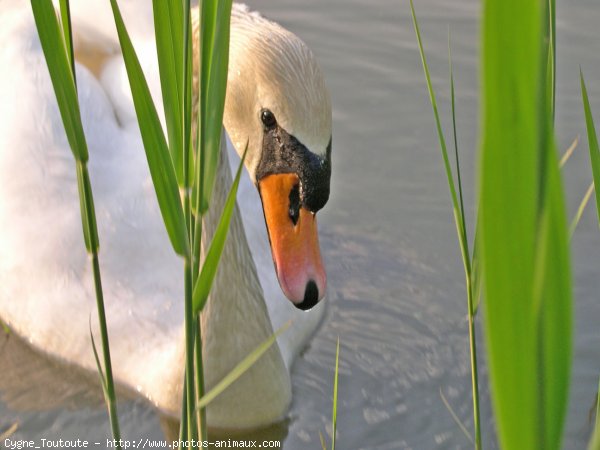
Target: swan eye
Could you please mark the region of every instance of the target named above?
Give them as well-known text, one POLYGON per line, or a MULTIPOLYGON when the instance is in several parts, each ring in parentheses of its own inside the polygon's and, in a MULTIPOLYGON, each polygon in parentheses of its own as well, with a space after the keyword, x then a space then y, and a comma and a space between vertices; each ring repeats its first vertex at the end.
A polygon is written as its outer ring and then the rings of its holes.
POLYGON ((277 123, 276 119, 274 115, 271 111, 267 109, 263 109, 261 112, 261 120, 265 127, 269 128, 273 128, 277 123))

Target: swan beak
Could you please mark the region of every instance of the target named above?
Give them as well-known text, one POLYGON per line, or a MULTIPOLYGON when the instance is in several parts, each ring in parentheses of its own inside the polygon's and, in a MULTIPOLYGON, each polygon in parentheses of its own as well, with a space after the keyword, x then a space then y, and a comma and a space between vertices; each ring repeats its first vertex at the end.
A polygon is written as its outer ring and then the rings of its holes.
POLYGON ((320 253, 317 228, 316 214, 300 205, 299 189, 300 181, 296 173, 269 174, 258 182, 274 262, 279 283, 284 293, 298 309, 309 310, 324 296, 326 288, 326 276, 320 253))

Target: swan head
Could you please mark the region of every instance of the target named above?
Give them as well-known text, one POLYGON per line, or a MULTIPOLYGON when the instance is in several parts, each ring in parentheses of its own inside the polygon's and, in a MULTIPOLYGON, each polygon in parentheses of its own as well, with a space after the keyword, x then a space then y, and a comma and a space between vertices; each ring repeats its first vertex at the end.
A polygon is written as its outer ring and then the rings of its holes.
POLYGON ((260 194, 274 262, 279 283, 285 295, 300 309, 310 309, 324 296, 326 288, 326 276, 320 253, 317 230, 316 214, 328 201, 330 190, 332 126, 331 102, 322 73, 312 52, 297 36, 274 23, 242 7, 234 7, 232 14, 229 72, 224 117, 224 125, 239 155, 248 147, 245 165, 260 194))

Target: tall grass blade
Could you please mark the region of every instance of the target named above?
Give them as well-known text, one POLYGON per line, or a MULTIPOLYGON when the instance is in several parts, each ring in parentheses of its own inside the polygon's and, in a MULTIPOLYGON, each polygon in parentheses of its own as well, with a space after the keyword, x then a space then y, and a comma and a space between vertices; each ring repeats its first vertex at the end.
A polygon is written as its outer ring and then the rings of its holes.
POLYGON ((63 31, 63 36, 65 41, 65 45, 69 62, 69 64, 72 69, 73 78, 76 84, 75 62, 74 57, 74 51, 72 39, 72 30, 70 14, 70 7, 69 0, 60 0, 60 13, 61 23, 63 31))
POLYGON ((556 449, 560 448, 568 397, 571 361, 572 333, 572 309, 569 240, 566 218, 566 210, 558 160, 550 125, 546 129, 548 134, 545 194, 538 240, 534 294, 534 304, 538 304, 535 312, 540 328, 538 334, 539 373, 538 384, 540 398, 544 439, 540 448, 556 449))
POLYGON ((559 165, 561 169, 563 168, 570 158, 579 144, 579 136, 577 136, 569 147, 565 152, 561 158, 559 165))
POLYGON ((462 224, 463 240, 466 250, 467 255, 469 255, 467 233, 464 206, 461 172, 460 167, 456 121, 455 91, 451 51, 451 45, 450 30, 448 30, 448 49, 449 73, 451 96, 451 109, 452 115, 453 137, 457 178, 458 189, 459 195, 461 220, 462 224))
MULTIPOLYGON (((108 414, 114 439, 116 444, 115 448, 121 450, 120 429, 118 418, 116 403, 116 398, 109 355, 108 361, 105 357, 105 362, 107 370, 103 371, 96 345, 91 326, 91 319, 90 317, 89 329, 91 342, 96 365, 108 411, 108 414)), ((105 343, 105 339, 104 338, 105 332, 102 332, 103 349, 109 347, 104 347, 105 343)))
POLYGON ((473 438, 469 432, 461 421, 444 394, 440 386, 439 393, 443 403, 455 422, 461 430, 467 439, 473 444, 474 444, 473 438))
POLYGON ((454 92, 454 83, 450 53, 450 40, 449 45, 450 80, 452 100, 452 112, 455 149, 460 197, 460 204, 456 191, 454 180, 439 116, 435 94, 432 84, 413 3, 411 0, 410 4, 413 22, 418 44, 425 77, 433 111, 442 155, 452 202, 456 229, 465 273, 468 309, 470 346, 474 422, 475 436, 475 449, 481 449, 481 436, 479 402, 477 364, 476 341, 474 322, 475 309, 473 299, 473 284, 471 262, 471 256, 469 250, 466 227, 460 175, 460 166, 458 156, 458 149, 456 127, 454 92))
POLYGON ((548 74, 543 43, 547 17, 547 5, 542 2, 521 2, 517 0, 485 0, 483 16, 483 140, 481 150, 481 211, 482 251, 485 282, 486 326, 493 400, 501 446, 506 449, 540 448, 559 449, 566 405, 570 362, 571 322, 570 263, 562 186, 552 131, 552 106, 548 94, 548 74))
MULTIPOLYGON (((192 198, 189 202, 195 215, 191 219, 191 238, 193 243, 192 280, 194 287, 192 298, 192 307, 195 315, 200 311, 207 299, 217 269, 235 204, 235 198, 241 172, 239 170, 225 205, 221 219, 207 253, 202 269, 199 268, 202 230, 202 217, 208 208, 216 173, 219 154, 221 150, 221 137, 229 54, 230 17, 232 4, 231 0, 220 1, 208 0, 202 2, 198 10, 199 17, 198 50, 198 77, 199 85, 197 89, 199 96, 196 148, 194 153, 195 159, 183 157, 189 163, 190 171, 185 171, 195 178, 192 198), (196 165, 193 171, 192 161, 196 165)), ((195 344, 198 397, 204 394, 201 354, 202 349, 200 323, 197 319, 195 344)), ((204 407, 199 407, 198 421, 202 424, 205 420, 204 407)), ((190 74, 192 69, 191 45, 190 48, 187 67, 190 74)), ((191 103, 187 103, 190 113, 184 116, 191 119, 191 103)), ((186 132, 191 127, 191 123, 186 121, 186 132)), ((190 22, 186 15, 185 26, 189 26, 190 22)), ((192 95, 186 95, 186 100, 190 99, 192 95)), ((201 430, 205 438, 205 427, 201 430)))
MULTIPOLYGON (((195 168, 194 164, 197 158, 197 153, 194 152, 192 146, 193 141, 191 133, 192 125, 192 113, 193 109, 192 100, 193 86, 194 81, 193 72, 193 53, 191 11, 191 0, 183 0, 184 6, 183 26, 184 33, 183 37, 184 41, 184 47, 183 51, 184 59, 183 64, 185 69, 183 82, 184 92, 184 102, 181 106, 183 112, 184 126, 183 134, 184 166, 184 175, 185 185, 189 187, 193 185, 195 168)), ((186 190, 188 197, 188 205, 191 211, 193 206, 192 201, 192 193, 186 190)))
POLYGON ((275 332, 266 340, 262 343, 247 356, 228 374, 214 387, 199 400, 196 407, 199 408, 204 408, 209 405, 212 401, 228 388, 231 384, 241 377, 245 373, 267 352, 276 341, 278 337, 290 327, 292 322, 288 321, 275 332))
POLYGON ((190 255, 190 251, 187 228, 179 195, 177 180, 167 143, 145 78, 131 41, 123 21, 121 13, 116 0, 110 0, 114 18, 124 59, 141 134, 153 183, 164 223, 172 245, 176 253, 183 256, 190 255))
MULTIPOLYGON (((448 155, 447 148, 440 121, 435 93, 433 88, 419 29, 413 3, 412 0, 410 2, 413 23, 417 39, 429 95, 434 114, 437 132, 445 169, 452 202, 455 222, 461 245, 461 252, 463 252, 463 262, 465 262, 464 256, 468 254, 468 250, 465 254, 466 246, 466 242, 464 242, 464 225, 462 222, 462 215, 459 204, 452 172, 448 155)), ((468 262, 468 255, 466 260, 468 262)))
POLYGON ((532 307, 533 277, 538 201, 535 194, 538 188, 537 163, 538 132, 537 87, 540 56, 541 10, 534 2, 521 3, 516 0, 485 0, 483 15, 483 140, 481 162, 481 223, 484 264, 487 336, 493 399, 501 447, 507 449, 540 448, 537 427, 541 421, 537 395, 536 332, 537 326, 532 307))
MULTIPOLYGON (((91 255, 93 275, 105 368, 105 374, 103 384, 114 439, 120 443, 120 434, 111 362, 110 351, 98 255, 99 243, 91 184, 87 168, 88 152, 82 125, 75 81, 75 70, 69 8, 69 1, 61 1, 61 10, 63 25, 61 29, 51 0, 32 0, 31 3, 36 25, 63 123, 68 140, 76 161, 80 207, 85 245, 91 255)), ((96 359, 98 353, 94 350, 96 359)))
MULTIPOLYGON (((196 329, 194 345, 195 367, 195 384, 196 404, 205 393, 204 364, 202 346, 202 338, 201 319, 198 313, 196 320, 196 329)), ((204 408, 197 409, 197 415, 198 429, 200 430, 200 434, 203 440, 207 438, 207 433, 206 412, 204 408)))
POLYGON ((588 450, 600 450, 600 428, 596 427, 593 433, 592 438, 588 447, 588 450))
POLYGON ((100 378, 101 384, 105 398, 108 399, 108 388, 106 379, 100 360, 95 341, 92 330, 91 319, 90 316, 89 326, 89 330, 91 343, 96 365, 97 371, 100 378))
POLYGON ((333 405, 332 412, 332 445, 331 449, 335 450, 336 443, 337 425, 338 396, 338 389, 339 367, 339 360, 340 344, 339 335, 337 341, 336 353, 336 357, 334 379, 333 405))
MULTIPOLYGON (((210 199, 216 174, 219 154, 221 150, 221 138, 229 55, 230 21, 232 4, 231 0, 218 1, 208 0, 202 2, 198 10, 200 26, 198 36, 198 90, 199 96, 195 167, 193 196, 191 202, 195 215, 192 220, 193 263, 192 268, 192 280, 195 287, 192 300, 192 307, 197 314, 201 310, 208 297, 225 241, 232 213, 235 206, 235 198, 241 172, 239 170, 225 205, 223 214, 212 241, 201 270, 199 269, 202 228, 202 216, 208 209, 210 199)), ((201 322, 197 320, 197 337, 195 341, 197 360, 196 364, 198 388, 198 396, 204 395, 204 391, 201 361, 201 322)), ((205 408, 199 407, 199 422, 205 422, 205 408)), ((205 439, 205 426, 202 430, 205 439)), ((192 65, 190 62, 189 66, 190 74, 192 65)))
POLYGON ((594 191, 594 181, 589 186, 583 198, 580 203, 576 213, 570 224, 569 233, 570 237, 572 238, 577 227, 591 197, 594 191))
POLYGON ((594 430, 592 434, 592 437, 588 446, 588 450, 600 450, 600 382, 599 380, 598 392, 596 400, 596 418, 595 423, 594 430))
MULTIPOLYGON (((200 438, 204 441, 207 437, 203 419, 205 414, 203 410, 196 410, 196 400, 204 391, 203 379, 204 379, 201 355, 202 344, 201 339, 200 320, 193 312, 193 287, 196 274, 193 259, 194 251, 185 257, 184 272, 184 284, 185 288, 184 311, 186 347, 185 390, 186 394, 186 416, 188 432, 187 439, 192 442, 200 438)), ((192 202, 190 190, 190 170, 192 155, 190 142, 191 134, 191 85, 192 74, 191 70, 190 7, 190 0, 182 0, 183 11, 181 28, 183 33, 180 51, 182 56, 182 64, 180 69, 181 77, 178 81, 183 92, 178 104, 183 120, 181 131, 180 129, 182 146, 181 150, 183 167, 183 183, 185 187, 183 194, 184 215, 190 243, 194 242, 194 230, 192 214, 192 202)))
POLYGON ((198 440, 198 431, 196 417, 196 401, 195 382, 196 378, 195 371, 195 359, 194 359, 196 335, 194 331, 198 324, 197 316, 193 313, 192 298, 193 288, 192 281, 192 267, 190 258, 186 256, 184 260, 184 314, 185 346, 185 385, 187 411, 187 415, 181 420, 187 420, 188 436, 188 441, 198 440))
POLYGON ((599 380, 597 397, 596 400, 596 416, 595 427, 598 432, 600 432, 600 380, 599 380))
POLYGON ((322 450, 327 450, 327 448, 324 436, 323 435, 320 431, 319 434, 320 442, 322 450))
POLYGON ((475 228, 475 236, 473 242, 473 249, 471 261, 471 283, 473 307, 472 312, 473 316, 476 316, 478 312, 481 299, 481 295, 483 290, 483 270, 481 258, 481 245, 479 241, 480 236, 479 226, 481 222, 478 218, 475 228))
POLYGON ((550 115, 552 124, 554 123, 555 113, 556 78, 556 17, 555 12, 556 4, 556 0, 547 0, 547 19, 546 37, 545 41, 547 42, 547 78, 546 82, 547 90, 547 103, 549 106, 550 115))
MULTIPOLYGON (((590 159, 591 163, 594 182, 595 186, 600 186, 600 151, 596 132, 591 109, 588 96, 583 74, 580 69, 580 77, 582 97, 584 109, 588 139, 590 159)), ((600 192, 596 191, 596 202, 598 219, 600 225, 600 192)))
POLYGON ((179 436, 179 441, 182 442, 186 441, 188 436, 188 431, 187 426, 188 422, 185 418, 187 417, 187 392, 186 388, 187 384, 187 380, 186 379, 187 375, 184 375, 182 394, 181 410, 181 414, 179 436))
POLYGON ((92 192, 87 165, 81 162, 77 162, 76 166, 81 216, 83 226, 84 240, 86 248, 89 253, 96 253, 99 249, 99 240, 92 192))
MULTIPOLYGON (((479 401, 477 354, 477 350, 474 319, 477 307, 475 304, 478 300, 474 295, 474 284, 472 266, 470 263, 470 257, 465 217, 461 175, 456 125, 456 115, 454 82, 451 53, 450 36, 450 32, 448 32, 448 46, 449 68, 451 95, 451 103, 454 145, 455 149, 455 156, 459 194, 461 219, 463 236, 461 243, 464 247, 463 254, 466 282, 469 331, 470 356, 472 383, 473 415, 475 438, 475 448, 479 450, 482 446, 481 441, 480 408, 479 401)), ((480 280, 475 280, 477 291, 477 295, 479 295, 480 280)), ((479 271, 474 274, 479 276, 479 271)), ((475 258, 475 252, 472 257, 475 258)))
POLYGON ((103 292, 101 281, 99 261, 97 251, 92 254, 92 261, 93 275, 95 287, 99 324, 104 361, 107 405, 113 437, 118 443, 116 448, 121 449, 120 438, 120 428, 118 419, 116 397, 113 375, 109 341, 104 303, 103 292))
POLYGON ((224 205, 222 213, 198 278, 195 285, 193 293, 193 308, 194 314, 199 313, 203 308, 208 298, 218 267, 220 259, 225 243, 236 202, 236 197, 247 150, 247 145, 238 167, 234 181, 231 187, 224 205))
POLYGON ((75 83, 65 48, 65 44, 59 26, 54 7, 51 0, 32 0, 31 3, 35 21, 44 54, 46 59, 49 72, 67 137, 71 149, 77 161, 87 162, 88 158, 88 152, 82 125, 75 83))
POLYGON ((230 20, 232 0, 210 1, 202 1, 201 10, 202 18, 200 56, 200 109, 198 130, 200 138, 200 167, 201 173, 198 174, 200 185, 200 196, 197 214, 202 215, 208 208, 214 184, 220 146, 228 68, 229 50, 230 20))
MULTIPOLYGON (((99 239, 97 230, 96 217, 91 186, 86 161, 77 160, 76 164, 76 168, 80 206, 80 211, 85 245, 87 250, 90 254, 98 252, 99 248, 99 239)), ((70 69, 73 79, 75 90, 77 90, 75 65, 70 14, 69 0, 60 0, 60 13, 62 28, 63 39, 70 69)), ((85 151, 87 154, 87 144, 85 151)), ((78 121, 81 122, 80 116, 78 121)), ((83 142, 85 145, 85 138, 83 142)))
POLYGON ((184 52, 183 37, 183 24, 184 18, 183 1, 168 2, 161 0, 153 0, 153 10, 155 34, 165 117, 171 157, 179 186, 183 186, 184 179, 183 170, 183 130, 182 107, 184 94, 183 79, 184 52))

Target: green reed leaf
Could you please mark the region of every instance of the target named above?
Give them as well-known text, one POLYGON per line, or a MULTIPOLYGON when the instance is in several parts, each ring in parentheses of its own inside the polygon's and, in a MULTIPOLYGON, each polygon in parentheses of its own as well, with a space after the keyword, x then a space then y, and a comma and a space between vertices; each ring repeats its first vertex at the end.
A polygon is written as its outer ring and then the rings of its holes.
POLYGON ((570 237, 572 238, 577 227, 593 193, 594 193, 594 181, 589 186, 581 201, 579 205, 576 213, 571 222, 569 232, 570 237))
POLYGON ((183 131, 182 108, 184 92, 183 84, 183 24, 184 18, 183 1, 168 2, 161 0, 153 0, 153 10, 155 35, 165 118, 171 157, 179 186, 183 186, 183 131))
POLYGON ((560 168, 563 168, 566 164, 574 152, 577 147, 579 143, 579 136, 577 136, 569 147, 562 156, 559 164, 560 168))
POLYGON ((472 444, 474 444, 474 441, 471 435, 459 418, 457 413, 454 410, 444 394, 442 389, 440 386, 439 390, 439 394, 441 399, 454 421, 461 430, 464 435, 469 441, 472 444))
POLYGON ((338 389, 339 367, 340 339, 338 335, 336 350, 336 359, 335 364, 334 383, 333 400, 332 417, 332 444, 331 449, 335 450, 336 444, 337 421, 338 403, 338 389))
POLYGON ((32 0, 31 3, 35 21, 43 51, 47 64, 62 120, 70 147, 77 161, 86 162, 88 158, 88 152, 81 119, 75 84, 64 41, 52 0, 32 0))
POLYGON ((592 435, 592 439, 590 441, 588 448, 588 450, 600 450, 600 427, 595 427, 594 431, 592 435))
POLYGON ((223 249, 228 235, 229 227, 236 203, 236 196, 247 151, 247 145, 239 164, 236 175, 225 202, 221 216, 207 253, 198 278, 194 287, 193 296, 193 310, 195 314, 202 310, 208 298, 216 274, 223 249))
POLYGON ((76 86, 76 81, 75 64, 73 42, 72 37, 72 33, 70 13, 70 7, 69 0, 60 0, 60 14, 61 22, 63 33, 64 42, 66 49, 69 65, 72 69, 73 76, 76 86))
POLYGON ((465 239, 465 226, 462 219, 463 215, 458 198, 456 190, 446 144, 441 125, 435 93, 431 81, 430 73, 428 67, 417 20, 412 0, 410 2, 414 28, 418 43, 422 64, 433 111, 441 151, 442 155, 452 202, 455 223, 466 273, 470 273, 470 262, 468 248, 468 244, 465 239))
POLYGON ((435 120, 440 147, 446 172, 448 186, 450 191, 456 228, 466 280, 469 329, 472 383, 473 407, 476 450, 481 448, 481 437, 479 403, 476 345, 474 321, 475 308, 473 304, 472 269, 466 227, 460 168, 456 127, 456 114, 454 84, 450 46, 450 32, 448 36, 449 73, 450 80, 453 132, 458 180, 459 196, 457 196, 452 170, 442 129, 438 111, 435 93, 433 88, 414 7, 412 0, 410 4, 412 17, 425 77, 435 120))
POLYGON ((200 109, 198 130, 200 147, 200 172, 198 173, 201 197, 198 214, 203 215, 208 208, 214 184, 221 143, 221 135, 227 80, 229 53, 230 20, 232 1, 228 0, 218 1, 210 0, 202 1, 201 10, 202 24, 200 44, 200 109))
POLYGON ((548 134, 544 192, 545 196, 539 225, 534 286, 534 305, 538 305, 534 312, 540 328, 538 332, 538 386, 541 403, 541 412, 543 440, 540 448, 556 449, 560 448, 566 410, 570 377, 572 337, 572 302, 569 245, 569 238, 566 220, 566 209, 559 165, 553 138, 548 125, 548 134))
POLYGON ((196 408, 204 408, 223 392, 234 382, 238 379, 245 373, 268 351, 276 341, 278 337, 290 327, 292 323, 288 321, 247 356, 228 374, 197 402, 196 408))
POLYGON ((552 124, 554 123, 555 111, 556 81, 556 16, 555 12, 556 4, 555 0, 547 0, 546 11, 547 23, 545 27, 546 38, 544 40, 546 47, 547 58, 546 75, 547 103, 552 124))
POLYGON ((473 248, 471 260, 471 278, 472 300, 473 304, 472 313, 475 317, 479 309, 483 287, 483 271, 481 257, 481 244, 479 243, 480 233, 479 229, 480 221, 478 218, 475 228, 475 236, 473 242, 473 248))
POLYGON ((596 416, 594 428, 590 441, 588 445, 588 450, 600 450, 600 381, 599 379, 598 392, 596 398, 596 403, 595 412, 596 416))
MULTIPOLYGON (((60 0, 61 15, 63 24, 63 33, 62 37, 52 1, 32 0, 32 6, 37 28, 68 140, 76 160, 77 177, 81 215, 85 245, 92 258, 93 277, 102 339, 102 346, 105 363, 106 373, 102 378, 102 382, 114 439, 120 443, 120 433, 112 373, 109 345, 98 256, 99 242, 91 184, 87 167, 88 152, 81 122, 75 79, 75 66, 71 28, 69 0, 60 0)), ((92 335, 92 342, 95 358, 99 361, 92 335)), ((116 448, 120 449, 121 445, 117 443, 116 448)))
POLYGON ((548 86, 552 79, 548 76, 547 55, 544 45, 549 21, 548 3, 540 2, 521 2, 517 0, 486 0, 484 4, 483 39, 483 132, 480 181, 482 252, 485 283, 486 325, 493 402, 501 447, 507 449, 540 448, 559 449, 564 420, 568 388, 571 346, 571 317, 570 264, 562 184, 553 136, 551 95, 548 86))
POLYGON ((100 360, 95 341, 92 330, 91 317, 90 316, 89 327, 89 331, 91 343, 96 365, 97 372, 100 378, 101 384, 106 401, 108 402, 109 395, 107 382, 100 360))
POLYGON ((76 167, 78 187, 80 203, 80 209, 85 246, 89 253, 96 253, 99 249, 99 241, 94 203, 88 169, 86 164, 77 161, 76 167))
POLYGON ((596 413, 595 428, 599 433, 600 431, 600 379, 599 379, 597 396, 596 399, 596 413))
MULTIPOLYGON (((600 150, 590 105, 587 91, 582 71, 580 69, 580 78, 582 97, 584 109, 589 147, 589 151, 593 177, 595 186, 600 186, 600 150)), ((600 193, 596 188, 595 193, 598 219, 600 225, 600 193)))
POLYGON ((320 442, 322 450, 327 450, 327 448, 324 436, 323 435, 320 431, 319 434, 320 442))
POLYGON ((539 134, 537 104, 541 19, 539 7, 531 2, 520 4, 516 1, 486 0, 484 4, 483 45, 483 141, 481 151, 481 221, 485 284, 487 336, 493 398, 500 442, 504 449, 539 448, 537 425, 540 414, 537 395, 537 368, 536 359, 537 327, 532 307, 533 277, 538 201, 535 194, 538 188, 537 159, 539 134))
POLYGON ((183 256, 189 255, 190 251, 187 228, 179 195, 177 180, 167 143, 144 75, 130 38, 124 24, 123 19, 116 0, 110 0, 121 47, 129 80, 134 104, 150 172, 158 201, 162 217, 172 245, 176 253, 183 256))

